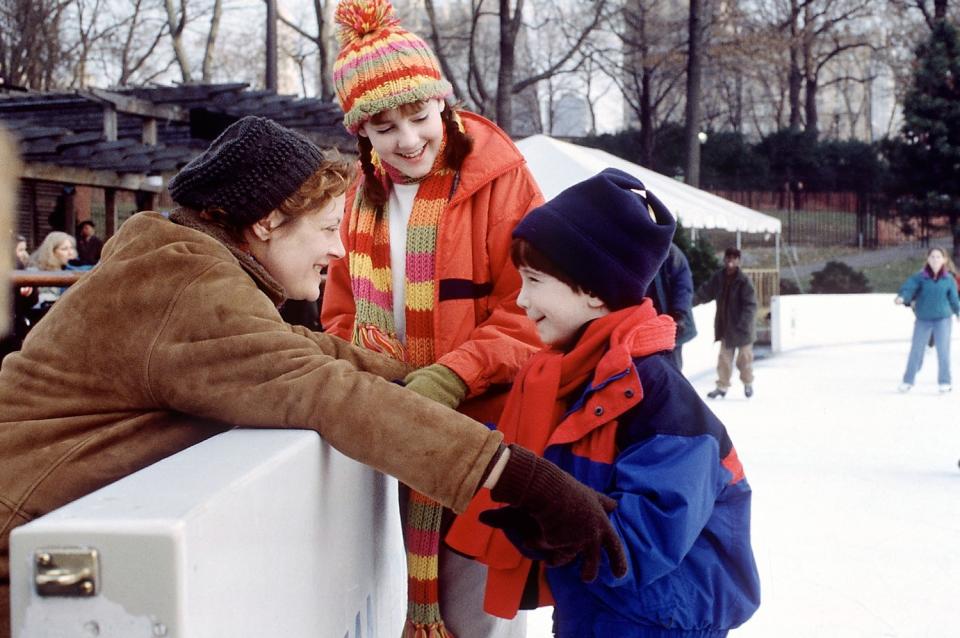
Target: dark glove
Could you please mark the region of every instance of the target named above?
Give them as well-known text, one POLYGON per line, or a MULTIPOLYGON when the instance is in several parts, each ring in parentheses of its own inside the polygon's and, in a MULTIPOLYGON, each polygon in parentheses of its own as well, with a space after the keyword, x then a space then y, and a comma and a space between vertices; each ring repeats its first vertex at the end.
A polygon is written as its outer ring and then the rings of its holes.
POLYGON ((673 310, 668 313, 674 320, 676 324, 677 328, 677 336, 683 333, 685 329, 686 319, 686 315, 684 311, 680 310, 673 310))
POLYGON ((403 380, 405 387, 425 397, 442 404, 455 410, 467 394, 468 388, 458 375, 448 368, 440 364, 433 364, 409 373, 403 380))
POLYGON ((491 527, 508 528, 521 539, 522 543, 544 557, 544 561, 551 566, 567 564, 579 556, 584 560, 579 574, 584 582, 592 582, 598 576, 602 551, 606 551, 614 575, 619 578, 626 574, 627 566, 625 554, 619 537, 606 515, 616 508, 616 501, 584 485, 552 463, 517 445, 510 445, 510 458, 490 495, 495 501, 507 503, 513 507, 481 512, 480 520, 491 527))

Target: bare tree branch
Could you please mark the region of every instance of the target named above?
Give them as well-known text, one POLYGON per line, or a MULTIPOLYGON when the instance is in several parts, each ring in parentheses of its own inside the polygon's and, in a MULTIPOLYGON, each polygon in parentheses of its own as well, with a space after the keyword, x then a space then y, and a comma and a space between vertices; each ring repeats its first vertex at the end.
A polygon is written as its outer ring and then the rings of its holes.
POLYGON ((182 37, 187 20, 187 0, 179 0, 179 13, 172 0, 165 0, 164 5, 166 10, 168 23, 168 31, 172 41, 175 57, 181 72, 182 81, 187 84, 192 82, 190 63, 185 50, 182 37))
POLYGON ((575 42, 563 56, 547 69, 541 72, 514 83, 510 92, 517 94, 526 88, 555 74, 576 54, 582 53, 581 48, 587 38, 596 28, 604 16, 606 0, 597 0, 591 22, 583 28, 575 42))
POLYGON ((202 81, 206 83, 211 81, 212 76, 213 56, 216 40, 218 35, 220 22, 222 14, 222 0, 214 0, 210 25, 206 42, 202 66, 202 81))
POLYGON ((429 19, 430 29, 430 37, 435 53, 439 60, 444 77, 451 83, 455 96, 461 98, 465 97, 458 81, 457 76, 453 71, 441 42, 438 28, 435 8, 432 0, 424 0, 425 8, 429 19))

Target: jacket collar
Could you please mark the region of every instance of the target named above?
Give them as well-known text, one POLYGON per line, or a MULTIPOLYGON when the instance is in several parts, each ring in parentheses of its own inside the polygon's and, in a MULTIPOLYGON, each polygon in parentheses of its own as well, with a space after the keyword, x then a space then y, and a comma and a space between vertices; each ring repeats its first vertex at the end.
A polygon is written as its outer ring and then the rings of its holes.
POLYGON ((237 241, 235 237, 223 227, 201 216, 200 212, 186 207, 178 207, 171 212, 169 219, 176 224, 201 232, 216 240, 229 250, 238 261, 240 265, 277 307, 286 300, 285 290, 247 250, 244 244, 237 241))
MULTIPOLYGON (((633 315, 621 324, 622 331, 611 339, 611 348, 606 352, 597 365, 592 380, 567 412, 550 438, 547 445, 565 444, 581 439, 598 427, 611 423, 640 402, 644 395, 636 367, 635 358, 649 356, 662 350, 660 340, 651 338, 651 331, 668 331, 675 330, 673 320, 665 315, 656 316, 645 323, 638 321, 639 315, 633 315)), ((647 299, 643 303, 652 305, 651 300, 647 299)), ((673 337, 666 340, 673 344, 673 337)))
POLYGON ((629 366, 605 378, 591 382, 563 418, 548 440, 547 446, 567 444, 584 438, 595 429, 614 423, 622 415, 642 401, 644 394, 634 362, 630 360, 629 366))
POLYGON ((525 159, 509 137, 493 123, 481 116, 468 111, 460 110, 459 114, 464 124, 465 130, 474 139, 474 147, 467 161, 461 167, 456 191, 451 199, 450 204, 455 204, 470 197, 478 190, 498 177, 525 163, 525 159))

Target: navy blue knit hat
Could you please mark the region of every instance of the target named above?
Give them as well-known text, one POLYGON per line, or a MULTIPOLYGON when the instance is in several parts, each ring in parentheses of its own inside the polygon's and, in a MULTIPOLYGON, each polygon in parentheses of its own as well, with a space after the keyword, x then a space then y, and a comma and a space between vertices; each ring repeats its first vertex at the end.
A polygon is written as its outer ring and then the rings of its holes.
POLYGON ((306 137, 271 120, 255 116, 246 116, 231 125, 218 136, 203 153, 192 160, 169 182, 168 189, 173 200, 181 205, 197 209, 220 208, 226 213, 230 222, 238 227, 248 226, 262 219, 297 191, 322 165, 323 155, 320 149, 306 137))
POLYGON ((618 310, 641 302, 651 281, 667 255, 675 230, 675 220, 663 203, 646 189, 640 180, 618 169, 608 168, 597 175, 566 189, 554 198, 527 214, 514 229, 513 237, 527 241, 585 290, 603 300, 611 310, 618 310), (649 210, 653 211, 657 221, 652 220, 649 210))

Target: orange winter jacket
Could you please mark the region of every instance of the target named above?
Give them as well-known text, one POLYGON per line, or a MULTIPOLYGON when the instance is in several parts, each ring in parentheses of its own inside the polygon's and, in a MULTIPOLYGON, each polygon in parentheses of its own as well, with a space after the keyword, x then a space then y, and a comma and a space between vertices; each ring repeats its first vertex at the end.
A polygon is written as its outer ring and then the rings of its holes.
MULTIPOLYGON (((437 361, 453 370, 468 386, 468 399, 460 410, 480 420, 496 421, 504 396, 498 401, 481 396, 493 385, 510 383, 520 368, 542 345, 532 324, 516 304, 521 280, 509 257, 511 234, 516 224, 529 210, 543 203, 543 197, 518 149, 501 129, 481 116, 460 111, 467 132, 474 140, 474 147, 461 169, 459 185, 439 222, 433 324, 437 361)), ((325 331, 348 340, 352 338, 355 310, 348 269, 348 256, 330 264, 320 319, 325 331)), ((349 192, 342 238, 348 254, 355 247, 353 197, 349 192)))

